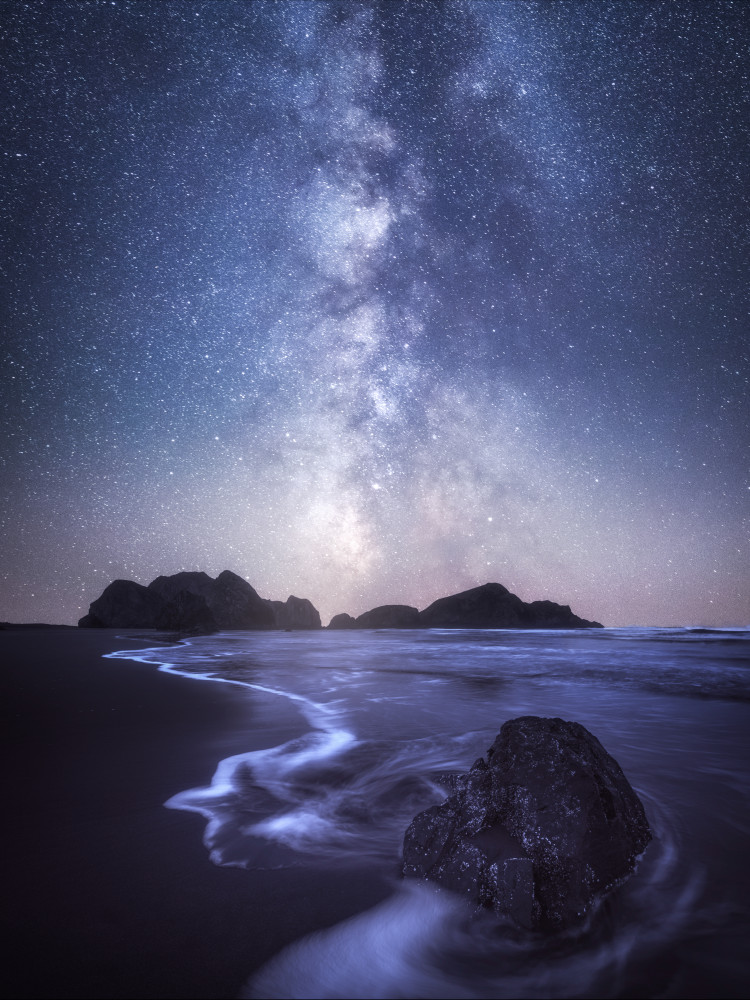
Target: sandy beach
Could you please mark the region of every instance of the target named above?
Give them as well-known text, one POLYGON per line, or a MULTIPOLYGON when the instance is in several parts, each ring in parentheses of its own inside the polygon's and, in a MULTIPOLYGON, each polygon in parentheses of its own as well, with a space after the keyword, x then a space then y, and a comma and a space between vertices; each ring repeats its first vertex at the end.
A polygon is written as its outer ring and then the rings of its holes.
POLYGON ((264 720, 264 696, 232 686, 202 683, 158 672, 154 666, 131 661, 101 659, 106 652, 147 645, 121 632, 60 630, 0 631, 0 679, 6 770, 6 817, 3 827, 3 938, 7 949, 5 993, 25 997, 224 997, 236 995, 248 975, 281 947, 312 929, 343 919, 386 894, 351 873, 301 874, 298 870, 250 871, 212 866, 202 842, 203 820, 196 815, 165 809, 162 804, 177 791, 208 783, 218 761, 227 755, 277 744, 307 730, 304 722, 289 706, 285 732, 275 703, 273 730, 264 720))

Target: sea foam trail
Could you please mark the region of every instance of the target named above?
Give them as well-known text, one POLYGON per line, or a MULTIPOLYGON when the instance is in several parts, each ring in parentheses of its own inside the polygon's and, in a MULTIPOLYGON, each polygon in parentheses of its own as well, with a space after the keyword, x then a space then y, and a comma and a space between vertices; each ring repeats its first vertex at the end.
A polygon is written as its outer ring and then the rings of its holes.
POLYGON ((250 979, 238 995, 243 1000, 262 998, 349 998, 359 1000, 375 997, 472 997, 473 993, 464 989, 457 980, 450 984, 438 966, 437 950, 455 936, 455 926, 468 915, 460 900, 448 893, 441 893, 426 885, 410 883, 403 886, 382 904, 326 930, 311 934, 283 950, 250 979))
MULTIPOLYGON (((157 665, 160 671, 198 680, 227 683, 286 699, 296 704, 306 720, 314 729, 311 733, 271 748, 234 755, 220 761, 209 786, 180 792, 164 803, 167 808, 195 812, 208 820, 203 839, 214 864, 225 866, 248 867, 249 862, 243 851, 237 856, 237 840, 250 836, 267 839, 297 850, 304 850, 323 841, 339 840, 336 827, 319 808, 297 802, 289 794, 292 773, 311 766, 328 764, 358 742, 352 732, 340 725, 340 712, 333 706, 322 704, 297 693, 249 681, 218 676, 212 671, 183 670, 176 662, 163 662, 164 648, 139 651, 120 651, 107 654, 107 658, 126 658, 157 665), (253 786, 264 794, 253 796, 261 812, 273 805, 282 809, 275 815, 237 827, 238 799, 246 799, 253 786)), ((189 640, 182 640, 181 646, 191 647, 189 640)))
MULTIPOLYGON (((430 775, 463 768, 469 745, 488 742, 474 733, 407 740, 365 740, 356 735, 344 699, 336 698, 327 704, 291 690, 238 677, 217 676, 214 670, 232 671, 233 650, 197 649, 187 640, 178 647, 111 653, 110 658, 127 658, 156 665, 162 671, 199 680, 228 683, 291 701, 311 727, 310 733, 271 748, 234 755, 219 762, 210 785, 177 793, 164 804, 169 808, 200 813, 207 821, 203 839, 214 864, 235 867, 277 867, 285 862, 278 852, 259 849, 258 840, 326 861, 361 863, 365 857, 392 864, 399 855, 404 831, 415 814, 444 798, 447 790, 430 775), (188 661, 184 667, 177 661, 177 653, 188 661)), ((343 679, 336 676, 331 695, 345 689, 343 679)))

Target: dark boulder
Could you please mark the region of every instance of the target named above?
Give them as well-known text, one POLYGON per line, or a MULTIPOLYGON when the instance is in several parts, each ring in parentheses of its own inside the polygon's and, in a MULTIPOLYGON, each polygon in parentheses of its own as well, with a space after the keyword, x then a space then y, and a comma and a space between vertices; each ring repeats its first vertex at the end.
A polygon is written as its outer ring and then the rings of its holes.
POLYGON ((150 589, 133 581, 125 580, 116 580, 107 586, 99 598, 91 603, 88 614, 79 620, 79 627, 99 628, 103 627, 120 628, 155 628, 159 617, 163 611, 165 603, 161 596, 150 589))
POLYGON ((319 613, 308 599, 301 599, 291 595, 286 602, 276 601, 266 601, 274 613, 274 624, 276 628, 285 629, 321 629, 321 622, 319 613))
POLYGON ((332 618, 328 626, 328 629, 352 629, 357 627, 355 619, 350 615, 346 613, 339 613, 332 618))
POLYGON ((582 619, 572 613, 570 607, 559 605, 549 601, 538 601, 527 604, 498 583, 489 583, 454 595, 439 599, 419 613, 419 626, 430 628, 578 628, 601 627, 599 623, 582 619))
POLYGON ((377 607, 358 616, 353 627, 360 628, 419 628, 419 613, 416 608, 403 605, 386 605, 377 607))
POLYGON ((444 802, 421 813, 410 824, 404 840, 403 874, 434 880, 526 928, 564 928, 581 919, 596 901, 632 873, 637 859, 652 838, 643 806, 617 763, 582 725, 555 718, 521 717, 504 724, 485 760, 480 758, 468 773, 455 778, 454 791, 444 802))

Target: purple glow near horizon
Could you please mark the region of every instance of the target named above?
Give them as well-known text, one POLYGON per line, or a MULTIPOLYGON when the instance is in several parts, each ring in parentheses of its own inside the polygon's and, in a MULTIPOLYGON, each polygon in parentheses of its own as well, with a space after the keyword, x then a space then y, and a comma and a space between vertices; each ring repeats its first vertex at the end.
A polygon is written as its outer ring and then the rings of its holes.
POLYGON ((747 460, 748 6, 730 3, 409 3, 223 2, 81 4, 65 2, 16 4, 5 28, 10 93, 6 105, 6 189, 1 226, 8 240, 3 380, 2 619, 75 622, 113 578, 148 580, 185 569, 237 571, 266 598, 309 597, 324 618, 394 602, 418 606, 492 579, 527 600, 552 599, 604 624, 745 624, 748 620, 747 460))

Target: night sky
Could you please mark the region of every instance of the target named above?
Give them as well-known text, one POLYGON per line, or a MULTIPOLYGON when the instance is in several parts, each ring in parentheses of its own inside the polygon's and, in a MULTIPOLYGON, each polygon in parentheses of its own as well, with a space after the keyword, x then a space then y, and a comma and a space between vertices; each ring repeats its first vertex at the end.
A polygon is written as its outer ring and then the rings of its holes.
POLYGON ((149 580, 182 569, 235 570, 267 598, 309 597, 324 617, 395 602, 423 607, 438 597, 494 580, 526 599, 554 599, 606 624, 748 624, 748 520, 749 2, 312 2, 146 2, 43 2, 3 4, 2 387, 0 391, 0 620, 74 623, 112 578, 149 580))

